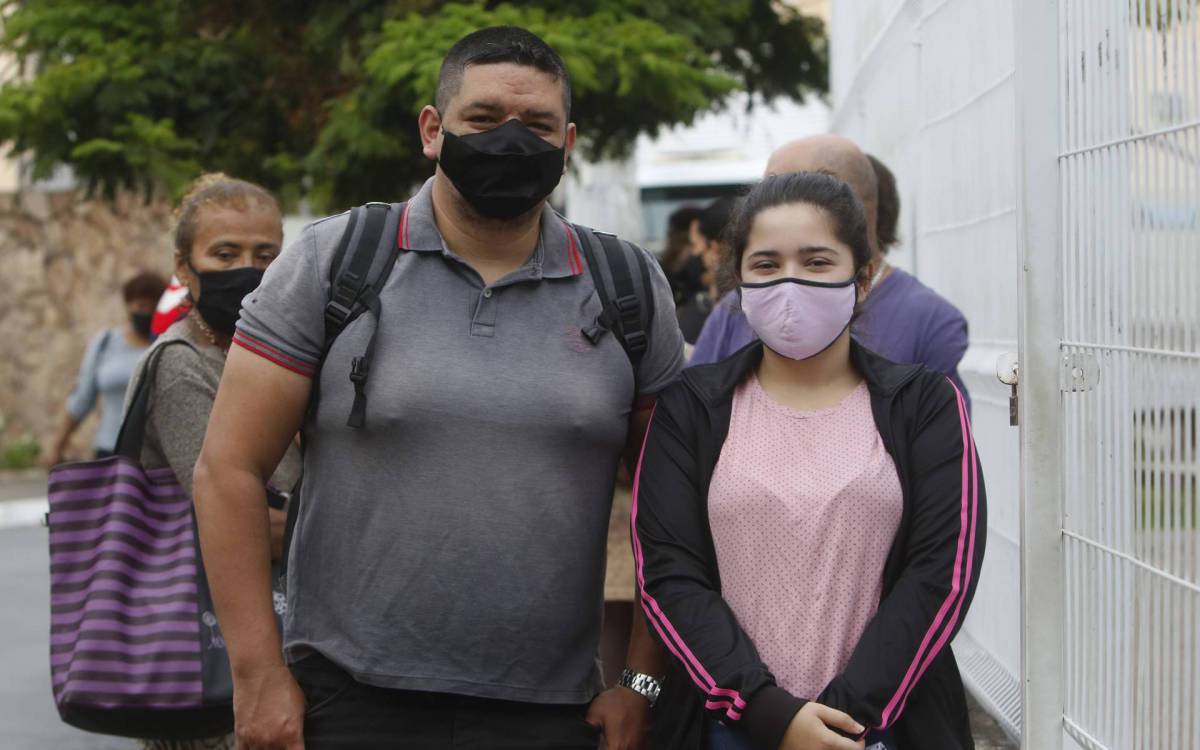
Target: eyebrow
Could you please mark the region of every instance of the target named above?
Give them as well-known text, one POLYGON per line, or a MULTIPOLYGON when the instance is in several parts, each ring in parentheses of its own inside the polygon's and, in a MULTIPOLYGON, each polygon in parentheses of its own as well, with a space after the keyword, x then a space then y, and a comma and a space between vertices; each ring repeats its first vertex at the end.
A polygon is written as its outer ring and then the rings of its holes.
MULTIPOLYGON (((814 254, 822 252, 837 253, 836 249, 825 246, 817 245, 812 246, 804 246, 796 249, 803 254, 814 254)), ((777 256, 783 254, 779 251, 772 248, 765 248, 767 249, 757 250, 749 254, 749 258, 760 256, 777 256)))
MULTIPOLYGON (((479 100, 468 103, 464 106, 463 111, 465 113, 473 109, 478 110, 482 110, 494 113, 503 113, 506 109, 497 102, 484 100, 479 100)), ((559 115, 552 111, 536 110, 522 110, 521 114, 527 119, 543 119, 556 122, 560 119, 559 115)))

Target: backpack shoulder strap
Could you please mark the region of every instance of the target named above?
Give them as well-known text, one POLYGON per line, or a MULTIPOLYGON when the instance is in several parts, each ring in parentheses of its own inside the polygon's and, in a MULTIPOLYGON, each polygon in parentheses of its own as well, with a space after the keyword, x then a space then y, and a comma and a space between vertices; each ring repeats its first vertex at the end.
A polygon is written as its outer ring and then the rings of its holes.
POLYGON ((366 384, 375 347, 380 308, 379 295, 394 266, 400 251, 396 238, 406 204, 369 203, 352 210, 331 264, 330 296, 325 307, 325 336, 322 353, 322 364, 337 337, 350 323, 366 312, 371 311, 377 320, 364 355, 352 359, 350 377, 356 393, 348 425, 360 428, 365 420, 366 384))
POLYGON ((582 332, 594 345, 606 330, 614 333, 636 371, 648 348, 648 332, 653 321, 654 303, 649 266, 644 251, 612 234, 575 226, 602 306, 602 312, 593 325, 582 332))
POLYGON ((347 224, 332 259, 330 293, 325 309, 325 335, 323 352, 327 352, 332 343, 346 326, 365 311, 361 296, 364 290, 372 286, 372 270, 378 271, 375 260, 382 244, 395 245, 390 242, 383 242, 387 234, 385 230, 393 211, 393 205, 382 203, 370 203, 351 209, 347 224))

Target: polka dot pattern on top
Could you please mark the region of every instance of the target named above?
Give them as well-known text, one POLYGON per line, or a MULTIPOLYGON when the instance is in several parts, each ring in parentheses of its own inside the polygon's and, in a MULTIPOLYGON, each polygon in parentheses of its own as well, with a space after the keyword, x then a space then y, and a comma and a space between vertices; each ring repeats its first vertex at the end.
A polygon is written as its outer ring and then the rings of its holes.
POLYGON ((865 627, 876 612, 881 592, 883 569, 901 519, 903 500, 898 474, 875 426, 866 384, 862 384, 837 406, 817 411, 797 411, 772 400, 754 375, 735 391, 729 432, 709 487, 708 512, 719 567, 723 596, 781 686, 796 696, 812 699, 844 668, 865 627))

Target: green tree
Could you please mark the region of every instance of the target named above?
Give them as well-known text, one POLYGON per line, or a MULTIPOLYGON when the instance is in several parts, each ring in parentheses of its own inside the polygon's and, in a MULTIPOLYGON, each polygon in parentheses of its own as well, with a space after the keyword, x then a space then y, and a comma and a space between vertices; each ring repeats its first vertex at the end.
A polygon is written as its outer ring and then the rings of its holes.
POLYGON ((573 77, 575 119, 586 154, 620 155, 641 134, 693 120, 697 114, 722 106, 734 91, 798 98, 826 89, 826 49, 822 24, 774 0, 546 0, 518 3, 393 0, 0 0, 5 19, 0 48, 18 60, 21 74, 0 87, 0 138, 29 160, 37 177, 65 163, 88 188, 109 194, 122 189, 175 192, 202 169, 221 170, 261 182, 291 202, 305 193, 320 210, 402 194, 432 169, 420 153, 414 115, 432 99, 441 58, 452 43, 471 30, 495 24, 519 24, 546 38, 563 56, 573 77))

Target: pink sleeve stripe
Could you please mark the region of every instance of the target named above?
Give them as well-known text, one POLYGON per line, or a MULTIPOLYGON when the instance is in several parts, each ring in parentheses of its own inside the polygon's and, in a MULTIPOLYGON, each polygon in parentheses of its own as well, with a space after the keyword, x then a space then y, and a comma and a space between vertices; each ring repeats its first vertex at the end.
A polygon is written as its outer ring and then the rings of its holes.
MULTIPOLYGON (((965 594, 972 576, 974 559, 974 547, 977 536, 978 472, 974 441, 971 437, 971 427, 969 417, 966 410, 964 397, 956 389, 961 423, 967 435, 967 443, 970 447, 971 455, 970 459, 972 498, 972 510, 966 573, 964 579, 963 594, 959 599, 949 625, 943 632, 933 651, 927 655, 914 681, 914 685, 919 681, 935 657, 950 637, 958 620, 966 597, 965 594)), ((897 716, 904 710, 908 695, 906 694, 897 711, 897 716)))
MULTIPOLYGON (((682 653, 673 651, 687 665, 691 665, 689 671, 700 686, 715 696, 725 696, 733 699, 734 704, 739 708, 745 708, 746 704, 737 691, 717 687, 715 679, 709 674, 700 661, 686 645, 681 635, 677 632, 656 601, 644 588, 644 559, 639 538, 636 533, 636 518, 641 472, 644 461, 645 448, 649 441, 649 425, 646 438, 643 443, 635 476, 631 513, 632 536, 639 587, 642 595, 643 609, 649 607, 647 614, 654 623, 666 642, 677 646, 682 653), (670 639, 664 634, 663 627, 670 633, 670 639), (703 681, 697 679, 698 675, 703 681)), ((650 422, 652 425, 654 414, 652 410, 650 422)))
MULTIPOLYGON (((962 433, 963 449, 961 487, 960 528, 950 590, 925 635, 898 689, 882 713, 880 728, 887 728, 898 716, 904 702, 919 678, 918 672, 923 672, 921 665, 935 657, 953 629, 959 610, 955 609, 951 621, 945 622, 949 613, 965 596, 967 587, 962 577, 964 570, 964 555, 967 550, 967 536, 975 524, 970 517, 977 502, 977 491, 969 492, 969 464, 972 458, 972 442, 966 420, 964 402, 955 385, 950 383, 955 389, 962 433), (945 630, 941 638, 937 637, 945 624, 945 630), (931 643, 936 637, 937 641, 930 649, 931 643), (969 498, 973 493, 974 501, 969 498)), ((970 545, 973 550, 973 537, 970 545)))
POLYGON ((315 370, 314 366, 303 362, 282 352, 275 348, 237 329, 233 338, 233 343, 288 370, 307 377, 311 377, 315 370))
MULTIPOLYGON (((644 571, 644 558, 636 524, 640 489, 640 482, 646 446, 650 438, 650 427, 643 442, 634 479, 631 509, 631 533, 635 559, 635 565, 642 604, 648 618, 673 655, 683 663, 693 681, 704 691, 713 697, 705 704, 708 708, 719 709, 727 707, 726 714, 733 720, 739 720, 742 714, 736 709, 744 709, 747 704, 737 691, 718 687, 715 681, 688 647, 665 615, 655 599, 645 590, 644 571)), ((652 426, 654 418, 653 411, 650 420, 652 426)))

